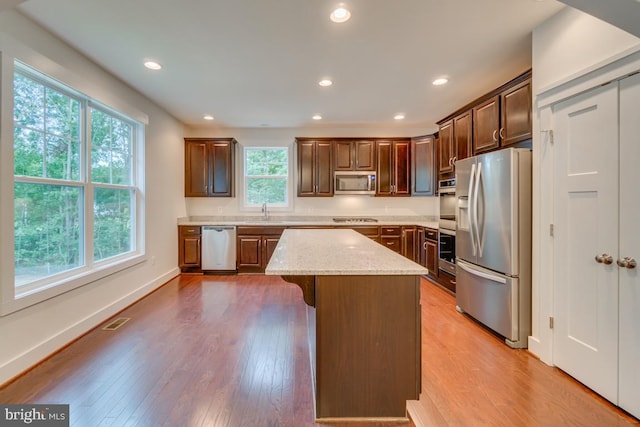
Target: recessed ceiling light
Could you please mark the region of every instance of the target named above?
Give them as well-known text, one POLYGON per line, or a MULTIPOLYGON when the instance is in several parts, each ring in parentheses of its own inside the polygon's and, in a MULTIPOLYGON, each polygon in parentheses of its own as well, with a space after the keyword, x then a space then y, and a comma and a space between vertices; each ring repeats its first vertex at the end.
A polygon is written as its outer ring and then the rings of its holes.
POLYGON ((340 6, 333 11, 330 15, 331 22, 332 21, 337 23, 341 23, 345 22, 350 19, 351 14, 349 10, 345 8, 343 4, 340 5, 340 6))
POLYGON ((211 115, 207 114, 203 116, 204 121, 205 120, 210 120, 208 121, 214 120, 214 117, 211 115))
POLYGON ((327 87, 332 85, 334 83, 329 79, 321 79, 318 84, 323 87, 327 87))
POLYGON ((405 119, 405 115, 403 113, 399 113, 394 116, 395 121, 396 120, 401 120, 405 119))
POLYGON ((431 83, 436 86, 437 86, 446 84, 448 81, 448 79, 443 77, 441 78, 436 79, 431 83))
POLYGON ((316 120, 321 120, 322 118, 322 116, 318 114, 315 115, 311 117, 313 118, 311 119, 316 120))
POLYGON ((150 60, 148 60, 144 62, 144 66, 149 69, 154 70, 160 70, 162 67, 162 65, 157 62, 150 60))

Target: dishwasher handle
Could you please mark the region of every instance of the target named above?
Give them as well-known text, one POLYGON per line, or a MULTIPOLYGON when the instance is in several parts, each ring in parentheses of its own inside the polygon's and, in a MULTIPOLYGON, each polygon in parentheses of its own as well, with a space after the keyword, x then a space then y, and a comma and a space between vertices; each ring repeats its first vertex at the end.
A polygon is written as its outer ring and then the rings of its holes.
POLYGON ((203 226, 203 231, 215 231, 220 232, 226 230, 234 230, 237 228, 234 226, 203 226))

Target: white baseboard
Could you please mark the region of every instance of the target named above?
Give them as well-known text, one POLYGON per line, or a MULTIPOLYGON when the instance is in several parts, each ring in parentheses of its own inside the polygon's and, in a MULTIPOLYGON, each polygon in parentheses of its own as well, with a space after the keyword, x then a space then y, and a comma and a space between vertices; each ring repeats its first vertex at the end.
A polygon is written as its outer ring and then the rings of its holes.
POLYGON ((0 366, 0 386, 20 375, 92 329, 128 306, 139 300, 181 273, 177 267, 150 281, 94 313, 78 321, 74 324, 52 336, 0 366))

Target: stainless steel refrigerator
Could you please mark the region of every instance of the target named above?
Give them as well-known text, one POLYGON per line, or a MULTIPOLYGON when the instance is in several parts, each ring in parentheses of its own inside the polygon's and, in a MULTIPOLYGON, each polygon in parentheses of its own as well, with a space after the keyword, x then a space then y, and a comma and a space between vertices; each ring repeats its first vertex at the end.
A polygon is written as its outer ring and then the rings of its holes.
POLYGON ((456 301, 458 310, 471 316, 503 337, 508 345, 515 348, 526 348, 531 329, 531 150, 510 148, 456 161, 456 200, 457 204, 456 221, 456 301))

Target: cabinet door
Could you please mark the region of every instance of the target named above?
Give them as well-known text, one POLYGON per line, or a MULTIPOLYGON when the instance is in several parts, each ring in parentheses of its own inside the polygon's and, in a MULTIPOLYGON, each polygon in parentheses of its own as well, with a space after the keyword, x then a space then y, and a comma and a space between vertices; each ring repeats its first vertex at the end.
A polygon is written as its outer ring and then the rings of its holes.
POLYGON ((435 149, 435 139, 431 136, 416 138, 412 140, 412 195, 417 196, 433 196, 435 193, 435 161, 434 157, 435 149))
POLYGON ((205 197, 208 195, 209 183, 209 160, 207 152, 207 142, 185 142, 185 197, 205 197))
POLYGON ((352 141, 337 141, 334 143, 335 163, 335 171, 348 171, 353 170, 354 166, 354 154, 353 145, 352 141))
POLYGON ((213 143, 209 143, 208 150, 209 150, 212 180, 209 196, 220 197, 233 197, 233 185, 232 166, 234 158, 232 154, 233 151, 231 143, 223 142, 217 142, 213 143))
POLYGON ((315 157, 314 153, 315 143, 314 141, 299 141, 297 146, 298 166, 298 196, 311 196, 315 195, 315 157))
POLYGON ((280 238, 278 237, 265 236, 263 239, 263 255, 264 253, 263 267, 266 268, 276 248, 280 238))
POLYGON ((181 267, 199 267, 201 264, 201 255, 200 244, 201 240, 200 236, 187 236, 182 240, 183 256, 181 267))
POLYGON ((417 243, 417 232, 416 227, 410 226, 405 226, 402 230, 402 255, 410 259, 415 262, 419 262, 419 254, 416 249, 417 243))
POLYGON ((244 268, 255 268, 259 269, 263 267, 262 248, 262 240, 261 236, 237 236, 237 263, 240 270, 244 268))
POLYGON ((376 195, 391 195, 393 182, 392 178, 393 166, 392 157, 393 159, 392 145, 392 141, 378 141, 376 144, 377 168, 377 182, 376 195))
POLYGON ((315 165, 316 171, 316 187, 315 196, 333 196, 333 167, 332 163, 333 147, 332 142, 328 141, 326 142, 317 142, 316 145, 315 165))
POLYGON ((355 141, 353 146, 355 161, 355 170, 369 170, 374 171, 376 167, 375 156, 376 155, 375 142, 373 141, 361 140, 363 141, 355 141))
POLYGON ((461 160, 471 156, 472 144, 472 135, 473 131, 472 124, 472 115, 471 111, 462 114, 453 119, 454 154, 454 160, 461 160))
POLYGON ((426 255, 425 264, 426 267, 429 271, 429 275, 436 277, 438 276, 438 245, 437 241, 427 240, 425 242, 425 257, 426 255))
POLYGON ((393 195, 410 195, 411 191, 411 166, 410 143, 409 141, 394 141, 393 146, 394 175, 393 178, 394 180, 393 195))
POLYGON ((494 149, 499 147, 499 125, 500 115, 499 96, 496 96, 473 108, 473 142, 474 146, 473 151, 476 154, 494 149))
POLYGON ((500 130, 501 146, 506 146, 527 140, 532 139, 532 110, 531 87, 531 80, 528 80, 503 92, 501 96, 501 128, 500 130))
POLYGON ((439 139, 437 148, 438 152, 439 173, 442 174, 453 172, 453 167, 451 161, 453 154, 453 125, 452 120, 441 125, 439 129, 439 139))

